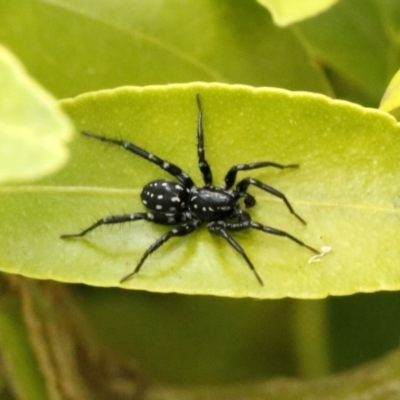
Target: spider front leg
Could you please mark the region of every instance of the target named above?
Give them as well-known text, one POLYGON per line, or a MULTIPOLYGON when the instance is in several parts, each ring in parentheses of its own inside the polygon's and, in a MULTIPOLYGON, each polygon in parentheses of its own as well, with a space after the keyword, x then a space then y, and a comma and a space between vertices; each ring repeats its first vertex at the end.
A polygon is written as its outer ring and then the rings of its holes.
POLYGON ((205 158, 204 139, 203 122, 202 124, 203 118, 203 113, 199 94, 197 94, 196 99, 198 107, 198 115, 197 134, 197 138, 198 146, 197 144, 198 156, 199 168, 202 174, 205 185, 212 185, 212 172, 210 166, 205 158))
POLYGON ((173 176, 181 182, 185 187, 190 188, 194 186, 194 182, 189 176, 189 175, 176 165, 168 161, 162 159, 140 147, 135 145, 129 141, 110 138, 90 132, 86 131, 82 131, 81 133, 86 136, 102 141, 114 144, 122 147, 138 156, 155 164, 173 176))
POLYGON ((265 184, 257 179, 251 178, 245 178, 237 184, 237 191, 242 192, 246 192, 250 184, 251 184, 277 197, 283 200, 285 204, 289 210, 298 220, 304 224, 306 224, 306 221, 296 213, 286 197, 283 193, 270 186, 265 184))
POLYGON ((148 256, 159 248, 169 240, 173 237, 181 236, 185 236, 191 233, 200 225, 200 221, 191 221, 191 223, 184 223, 180 225, 168 232, 162 236, 146 250, 136 267, 134 271, 130 273, 120 280, 121 284, 128 280, 134 275, 138 273, 148 256))
POLYGON ((292 168, 297 168, 300 166, 297 164, 292 164, 284 165, 273 162, 267 161, 258 162, 246 164, 241 164, 231 167, 225 177, 225 188, 228 189, 232 188, 236 180, 237 173, 240 171, 252 170, 265 167, 273 167, 281 169, 292 168))
POLYGON ((75 237, 82 237, 91 231, 98 227, 102 225, 115 224, 140 220, 145 220, 147 221, 165 225, 169 225, 176 224, 181 222, 184 215, 180 214, 166 213, 140 212, 138 213, 118 215, 114 215, 102 218, 87 228, 80 232, 75 234, 64 234, 60 236, 63 240, 64 239, 75 237))

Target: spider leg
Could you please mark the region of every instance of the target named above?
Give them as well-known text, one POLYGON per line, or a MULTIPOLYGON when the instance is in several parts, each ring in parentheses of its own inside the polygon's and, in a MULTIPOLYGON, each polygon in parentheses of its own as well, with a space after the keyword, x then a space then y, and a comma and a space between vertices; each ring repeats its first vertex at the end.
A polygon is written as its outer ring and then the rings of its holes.
POLYGON ((225 229, 233 231, 238 231, 243 230, 249 228, 255 229, 271 234, 286 237, 299 245, 304 247, 308 249, 317 254, 321 253, 316 249, 308 245, 292 235, 287 232, 271 227, 263 225, 254 221, 250 219, 245 219, 238 222, 225 222, 225 229))
POLYGON ((61 235, 62 239, 85 236, 89 232, 102 225, 111 224, 115 224, 140 220, 145 220, 156 223, 166 225, 170 225, 180 223, 185 218, 184 214, 161 213, 157 213, 147 212, 148 213, 139 212, 139 213, 119 215, 114 215, 102 218, 87 228, 80 232, 75 234, 65 234, 61 235))
POLYGON ((199 94, 197 93, 196 98, 198 109, 197 137, 198 147, 197 146, 198 156, 199 168, 202 174, 205 185, 212 185, 212 172, 210 167, 205 157, 204 141, 203 122, 203 113, 199 94))
MULTIPOLYGON (((236 206, 232 213, 228 218, 228 219, 223 221, 223 223, 225 223, 231 221, 240 222, 246 220, 250 220, 251 218, 249 213, 243 210, 238 206, 240 205, 236 205, 236 206)), ((220 222, 218 222, 218 224, 223 224, 220 222)))
POLYGON ((239 209, 240 212, 238 214, 238 220, 239 222, 246 221, 251 219, 250 214, 243 210, 239 209))
POLYGON ((121 279, 119 283, 123 283, 130 279, 132 276, 138 273, 148 256, 159 248, 169 240, 173 237, 182 236, 188 235, 194 231, 200 224, 198 221, 194 221, 191 223, 183 223, 175 228, 171 230, 162 236, 147 249, 140 260, 133 272, 130 273, 121 279))
POLYGON ((254 207, 256 203, 256 201, 255 197, 250 194, 246 192, 237 192, 236 194, 238 199, 240 198, 244 198, 244 202, 246 207, 254 207))
POLYGON ((237 190, 241 192, 246 192, 250 184, 251 184, 277 197, 283 200, 285 204, 289 210, 298 220, 304 224, 307 222, 296 213, 286 197, 283 193, 268 185, 256 179, 252 178, 245 178, 237 184, 237 190))
POLYGON ((241 171, 252 170, 265 167, 273 167, 281 169, 292 168, 298 168, 299 166, 298 164, 294 164, 284 165, 273 162, 266 161, 257 162, 248 164, 241 164, 231 167, 225 177, 225 188, 230 189, 234 184, 236 180, 237 172, 241 171))
POLYGON ((211 223, 208 227, 209 231, 217 234, 226 240, 237 252, 241 254, 244 259, 247 263, 250 269, 251 269, 261 286, 264 286, 264 283, 262 279, 256 270, 256 269, 250 260, 242 247, 228 234, 224 228, 224 222, 222 225, 212 224, 211 223))
POLYGON ((142 148, 128 141, 110 138, 90 132, 86 131, 81 131, 83 135, 120 146, 133 153, 155 164, 173 176, 177 179, 186 187, 190 188, 194 186, 194 182, 189 176, 189 175, 180 168, 174 164, 160 158, 148 152, 142 148))

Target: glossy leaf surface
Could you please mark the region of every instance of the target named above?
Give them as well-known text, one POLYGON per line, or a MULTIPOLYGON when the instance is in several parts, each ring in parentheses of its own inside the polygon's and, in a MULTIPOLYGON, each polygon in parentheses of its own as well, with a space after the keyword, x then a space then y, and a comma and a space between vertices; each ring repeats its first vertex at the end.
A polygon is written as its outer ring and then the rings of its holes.
MULTIPOLYGON (((399 232, 400 181, 398 163, 400 130, 394 119, 386 113, 318 95, 277 90, 201 83, 162 87, 126 88, 89 94, 62 103, 79 128, 130 140, 157 155, 179 165, 201 185, 196 152, 196 127, 197 113, 195 94, 200 93, 203 105, 207 157, 213 169, 216 183, 222 182, 225 173, 232 165, 260 160, 271 160, 285 164, 299 163, 301 168, 282 171, 268 168, 239 176, 251 175, 284 192, 296 210, 309 223, 305 227, 291 215, 280 200, 256 188, 249 189, 259 203, 250 211, 254 220, 287 231, 314 247, 331 246, 333 251, 314 264, 308 262, 313 253, 286 239, 251 230, 233 234, 256 266, 265 283, 264 287, 260 286, 242 258, 220 238, 210 234, 205 227, 184 238, 173 239, 149 258, 138 275, 123 286, 153 291, 269 298, 285 297, 311 298, 381 290, 394 290, 400 288, 399 247, 396 243, 399 232)), ((3 230, 0 245, 2 270, 34 277, 103 286, 117 286, 120 279, 134 268, 146 248, 169 228, 141 222, 97 229, 83 239, 59 240, 59 234, 77 232, 104 216, 145 210, 139 197, 142 186, 154 179, 170 178, 164 171, 122 149, 80 136, 72 145, 72 161, 61 173, 34 186, 2 188, 1 193, 3 230)))

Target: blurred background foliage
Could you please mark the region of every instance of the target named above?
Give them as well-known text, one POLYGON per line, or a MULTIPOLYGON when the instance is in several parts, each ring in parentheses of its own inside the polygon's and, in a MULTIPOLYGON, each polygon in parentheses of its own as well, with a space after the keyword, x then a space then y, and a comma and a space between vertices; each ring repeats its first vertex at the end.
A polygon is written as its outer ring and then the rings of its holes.
MULTIPOLYGON (((113 1, 101 0, 21 0, 0 2, 0 42, 17 55, 32 76, 58 99, 72 97, 85 92, 126 85, 146 85, 198 81, 212 81, 274 87, 315 92, 377 108, 388 83, 400 65, 400 3, 395 0, 342 0, 325 11, 307 19, 295 18, 283 28, 274 24, 269 10, 254 1, 202 0, 195 2, 180 0, 113 1)), ((101 340, 119 353, 132 355, 149 375, 165 382, 188 384, 234 382, 283 375, 312 377, 343 370, 375 358, 398 346, 400 327, 400 295, 396 293, 359 294, 354 296, 314 301, 284 300, 262 301, 156 294, 78 286, 72 288, 101 340)), ((298 1, 292 0, 291 9, 296 9, 298 1)))

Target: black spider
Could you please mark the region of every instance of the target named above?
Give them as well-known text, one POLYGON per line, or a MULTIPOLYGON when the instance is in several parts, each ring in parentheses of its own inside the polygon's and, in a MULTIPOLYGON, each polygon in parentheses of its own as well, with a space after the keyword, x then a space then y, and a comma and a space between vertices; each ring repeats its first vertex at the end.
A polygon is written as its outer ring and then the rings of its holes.
POLYGON ((121 279, 121 284, 138 272, 149 255, 160 247, 172 237, 188 235, 205 223, 210 232, 217 234, 226 240, 245 260, 260 284, 263 285, 263 281, 242 247, 229 235, 228 231, 238 231, 250 228, 260 230, 267 233, 286 237, 316 253, 318 251, 286 232, 252 221, 250 215, 239 207, 239 200, 243 198, 245 206, 252 207, 256 204, 255 198, 247 192, 249 185, 253 185, 283 200, 290 212, 304 224, 304 220, 295 212, 284 194, 256 179, 249 177, 242 179, 233 190, 237 172, 265 167, 288 168, 298 168, 297 164, 284 165, 267 161, 263 161, 247 164, 241 164, 231 167, 225 177, 225 182, 223 186, 214 186, 211 169, 205 158, 203 127, 203 113, 199 93, 196 97, 198 109, 197 140, 198 163, 205 185, 201 187, 197 187, 189 175, 176 165, 162 159, 127 141, 109 138, 88 132, 81 132, 85 135, 103 141, 115 144, 157 165, 177 179, 177 181, 157 180, 148 183, 141 192, 142 203, 151 211, 120 215, 112 215, 101 219, 80 233, 74 234, 64 234, 60 238, 82 237, 100 225, 120 223, 139 220, 144 220, 164 225, 178 225, 162 236, 146 250, 133 272, 121 279))

